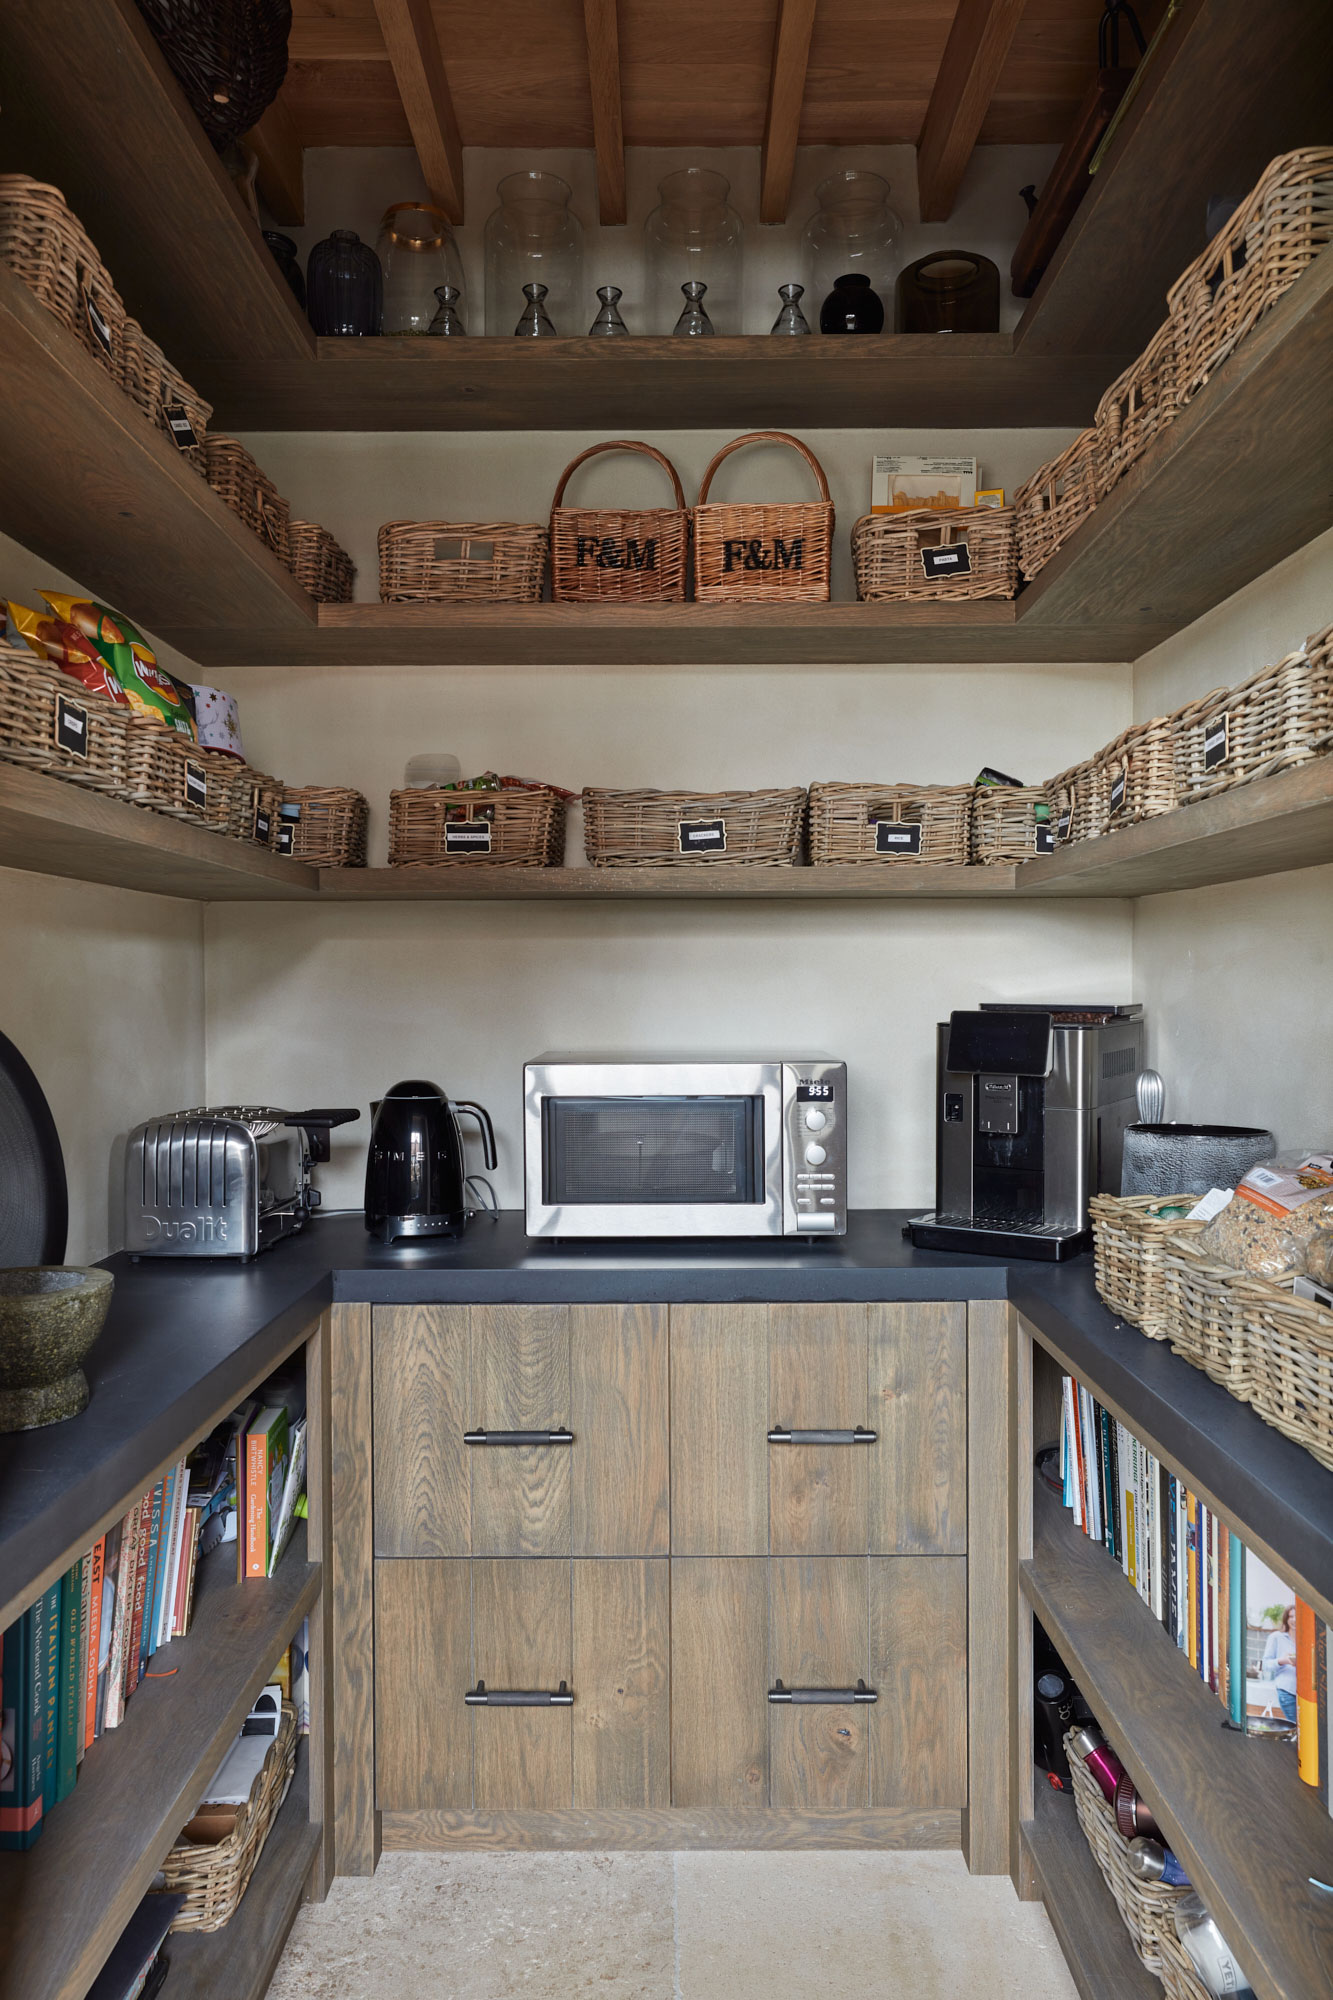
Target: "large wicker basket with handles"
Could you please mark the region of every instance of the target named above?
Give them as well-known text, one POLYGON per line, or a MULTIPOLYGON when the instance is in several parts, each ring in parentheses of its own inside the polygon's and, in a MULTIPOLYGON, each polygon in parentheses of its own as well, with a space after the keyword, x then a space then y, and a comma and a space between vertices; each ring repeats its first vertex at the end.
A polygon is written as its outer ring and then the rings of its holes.
POLYGON ((222 1929, 237 1911, 294 1775, 298 1737, 295 1708, 284 1700, 278 1732, 251 1787, 249 1797, 239 1809, 234 1828, 222 1841, 210 1846, 179 1840, 162 1863, 163 1888, 187 1899, 171 1925, 172 1932, 198 1931, 211 1932, 222 1929))
POLYGON ((1031 581, 1096 505, 1098 448, 1096 429, 1090 428, 1081 433, 1062 453, 1035 472, 1016 492, 1014 502, 1018 557, 1023 576, 1031 581))
MULTIPOLYGON (((1140 1960, 1148 1971, 1163 1977, 1162 1937, 1168 1933, 1174 1942, 1174 1908, 1187 1889, 1158 1882, 1143 1882, 1133 1875, 1128 1864, 1128 1843, 1116 1827, 1114 1812, 1088 1768, 1071 1732, 1064 1745, 1073 1781, 1075 1805, 1079 1824, 1114 1900, 1140 1960)), ((1176 1989, 1183 2000, 1190 1990, 1182 1986, 1176 1989)), ((1206 1990, 1199 1986, 1196 1991, 1207 2000, 1206 1990)))
POLYGON ((290 568, 290 506, 248 451, 238 440, 211 433, 203 444, 204 473, 208 483, 229 508, 249 527, 285 567, 290 568))
POLYGON ((365 866, 368 810, 366 798, 349 787, 285 787, 280 810, 277 849, 312 866, 333 868, 365 866))
POLYGON ((318 603, 343 603, 352 601, 355 575, 355 568, 350 557, 328 530, 318 524, 293 518, 289 524, 289 565, 296 580, 318 603))
POLYGON ((495 790, 438 787, 401 789, 390 793, 389 863, 394 867, 506 865, 528 867, 559 866, 563 859, 567 795, 552 787, 518 786, 495 790))
POLYGON ((124 305, 90 238, 58 189, 21 174, 0 174, 0 259, 113 377, 120 380, 125 313, 124 305))
POLYGON ((1013 864, 1054 851, 1054 821, 1047 787, 986 784, 974 788, 971 806, 971 860, 980 865, 1013 864))
POLYGON ((930 508, 866 515, 853 528, 852 545, 858 596, 862 601, 968 601, 1015 597, 1019 585, 1013 508, 981 508, 943 512, 930 508), (952 559, 958 566, 951 571, 947 565, 952 559))
POLYGON ((195 468, 204 474, 206 465, 204 443, 212 408, 185 379, 135 319, 127 315, 122 331, 120 384, 152 424, 168 436, 195 468))
POLYGON ((969 860, 972 787, 899 784, 879 786, 851 783, 818 783, 811 786, 809 817, 811 862, 816 865, 936 863, 964 864, 969 860))
POLYGON ((1140 356, 1104 391, 1093 418, 1096 437, 1096 487, 1098 499, 1108 493, 1160 432, 1168 426, 1176 414, 1175 373, 1175 329, 1169 318, 1158 330, 1140 356))
POLYGON ((717 453, 706 469, 693 513, 695 593, 697 600, 757 605, 829 601, 831 548, 834 514, 827 478, 817 458, 801 440, 780 431, 761 431, 738 437, 717 453), (779 443, 797 452, 809 465, 819 490, 818 502, 709 502, 713 477, 730 454, 755 443, 779 443))
POLYGON ((131 712, 102 694, 89 691, 68 674, 25 650, 0 642, 0 759, 65 778, 90 788, 120 795, 124 794, 126 741, 131 712))
POLYGON ((640 441, 621 440, 593 445, 578 455, 562 472, 552 503, 550 538, 552 599, 563 602, 671 603, 685 601, 690 517, 680 479, 669 459, 654 447, 640 441), (668 474, 675 500, 674 508, 620 509, 567 507, 562 504, 570 476, 587 461, 606 452, 640 453, 656 462, 668 474))
POLYGON ((1294 1296, 1291 1278, 1276 1281, 1247 1276, 1243 1282, 1242 1305, 1248 1336, 1251 1405, 1264 1421, 1304 1448, 1324 1466, 1333 1470, 1333 1312, 1312 1300, 1294 1296))
POLYGON ((1166 1291, 1166 1248, 1171 1239, 1197 1235, 1207 1224, 1187 1219, 1197 1197, 1148 1195, 1122 1197, 1104 1194, 1093 1197, 1088 1205, 1094 1240, 1096 1290, 1110 1309, 1152 1339, 1167 1340, 1170 1328, 1166 1291))
POLYGON ((1177 805, 1174 751, 1174 731, 1172 717, 1161 717, 1135 724, 1103 748, 1093 761, 1097 773, 1093 783, 1105 792, 1105 831, 1173 811, 1177 805))
POLYGON ((1176 711, 1172 719, 1176 803, 1184 804, 1333 752, 1333 626, 1311 636, 1302 648, 1256 673, 1236 688, 1216 690, 1176 711))
POLYGON ((585 847, 592 867, 692 867, 726 865, 790 867, 799 861, 806 795, 803 788, 709 793, 685 791, 587 789, 583 792, 585 847))
POLYGON ((1238 1401, 1252 1401, 1253 1359, 1250 1328, 1247 1320, 1248 1292, 1255 1281, 1218 1262, 1186 1234, 1173 1234, 1163 1243, 1166 1334, 1174 1351, 1228 1390, 1238 1401))
POLYGON ((541 597, 548 538, 546 525, 505 522, 424 522, 398 521, 382 524, 378 537, 381 600, 385 602, 464 603, 534 603, 541 597))

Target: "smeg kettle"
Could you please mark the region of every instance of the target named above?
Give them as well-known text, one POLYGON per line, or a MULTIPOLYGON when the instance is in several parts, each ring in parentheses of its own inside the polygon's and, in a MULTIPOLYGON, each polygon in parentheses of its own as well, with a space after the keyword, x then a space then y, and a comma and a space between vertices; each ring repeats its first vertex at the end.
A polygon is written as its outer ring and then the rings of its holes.
POLYGON ((493 1170, 497 1163, 493 1126, 487 1110, 472 1101, 452 1102, 438 1086, 425 1080, 408 1080, 395 1084, 373 1108, 366 1177, 365 1220, 367 1231, 386 1243, 396 1239, 459 1234, 468 1216, 464 1144, 457 1114, 466 1112, 477 1120, 483 1137, 486 1167, 493 1170))

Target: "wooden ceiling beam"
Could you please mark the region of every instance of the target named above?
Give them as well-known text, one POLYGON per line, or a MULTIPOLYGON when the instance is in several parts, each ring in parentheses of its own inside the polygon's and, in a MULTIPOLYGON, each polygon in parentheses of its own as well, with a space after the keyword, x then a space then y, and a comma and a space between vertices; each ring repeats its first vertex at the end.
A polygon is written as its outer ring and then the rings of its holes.
POLYGON ((783 223, 787 216, 803 102, 812 31, 818 0, 780 0, 774 43, 761 163, 760 221, 766 224, 783 223))
POLYGON ((461 140, 429 0, 374 0, 375 10, 427 189, 452 222, 461 223, 464 218, 464 190, 461 140))
POLYGON ((959 0, 918 141, 918 183, 921 221, 940 222, 948 219, 1015 33, 1025 11, 1026 0, 959 0))
POLYGON ((376 19, 297 15, 293 17, 288 39, 289 64, 333 62, 363 62, 389 59, 383 36, 376 19))
POLYGON ((617 0, 583 0, 583 6, 596 157, 600 221, 604 225, 625 224, 627 212, 617 0))
POLYGON ((271 104, 258 123, 245 137, 245 142, 258 157, 257 183, 259 195, 275 221, 283 225, 301 225, 305 219, 303 168, 303 151, 295 122, 289 109, 280 96, 271 104))

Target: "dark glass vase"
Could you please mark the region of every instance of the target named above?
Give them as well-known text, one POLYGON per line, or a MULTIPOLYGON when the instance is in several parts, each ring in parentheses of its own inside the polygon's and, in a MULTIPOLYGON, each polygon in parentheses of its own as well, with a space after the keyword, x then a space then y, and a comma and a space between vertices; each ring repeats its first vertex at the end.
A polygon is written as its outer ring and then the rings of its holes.
POLYGON ((306 304, 306 286, 297 255, 297 247, 293 239, 278 231, 264 230, 263 237, 282 275, 303 310, 306 304))
POLYGON ((850 273, 836 279, 832 290, 824 301, 820 313, 820 333, 825 334, 877 334, 883 331, 885 314, 882 301, 872 287, 869 277, 862 273, 850 273))
POLYGON ((308 316, 316 335, 377 336, 381 327, 383 295, 382 269, 376 253, 351 230, 335 230, 310 251, 307 268, 308 316))

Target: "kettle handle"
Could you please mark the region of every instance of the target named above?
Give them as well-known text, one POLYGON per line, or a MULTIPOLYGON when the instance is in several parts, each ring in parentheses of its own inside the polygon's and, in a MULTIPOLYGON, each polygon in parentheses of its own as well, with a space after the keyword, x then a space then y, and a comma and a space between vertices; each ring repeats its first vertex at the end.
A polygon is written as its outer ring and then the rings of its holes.
POLYGON ((488 1170, 496 1171, 498 1162, 494 1132, 491 1119, 487 1111, 477 1103, 465 1100, 453 1101, 452 1107, 456 1114, 466 1112, 476 1118, 483 1139, 485 1164, 488 1170))

